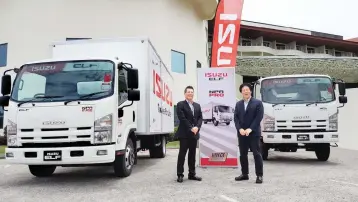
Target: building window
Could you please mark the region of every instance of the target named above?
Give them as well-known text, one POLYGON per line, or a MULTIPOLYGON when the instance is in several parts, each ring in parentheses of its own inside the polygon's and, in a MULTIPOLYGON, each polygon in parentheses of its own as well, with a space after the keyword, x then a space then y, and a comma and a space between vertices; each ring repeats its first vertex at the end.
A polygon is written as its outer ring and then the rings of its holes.
POLYGON ((315 49, 310 47, 308 48, 307 49, 307 53, 313 54, 314 52, 315 54, 315 49))
POLYGON ((88 40, 93 38, 66 38, 66 41, 79 40, 88 40))
POLYGON ((268 42, 264 41, 263 44, 263 46, 267 47, 271 47, 271 46, 270 42, 268 42))
POLYGON ((7 66, 7 54, 8 44, 6 43, 4 44, 0 44, 0 67, 4 67, 7 66))
POLYGON ((335 56, 337 57, 341 57, 342 56, 342 52, 335 52, 335 56))
POLYGON ((240 45, 245 46, 251 46, 251 40, 243 39, 242 42, 242 44, 240 45))
POLYGON ((185 54, 174 50, 171 50, 171 66, 172 72, 181 73, 185 74, 186 73, 186 69, 185 54))
POLYGON ((197 60, 196 62, 197 64, 197 68, 201 68, 202 67, 200 62, 197 60))
POLYGON ((286 49, 286 45, 284 44, 276 44, 276 49, 281 50, 285 50, 286 49))

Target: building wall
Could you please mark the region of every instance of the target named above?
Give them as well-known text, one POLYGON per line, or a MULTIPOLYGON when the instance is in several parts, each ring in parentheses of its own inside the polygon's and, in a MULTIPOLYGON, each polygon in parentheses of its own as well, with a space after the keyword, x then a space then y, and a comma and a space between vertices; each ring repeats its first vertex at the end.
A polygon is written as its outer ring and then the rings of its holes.
POLYGON ((50 44, 56 41, 64 41, 68 38, 106 38, 148 36, 170 70, 172 66, 171 49, 185 54, 185 73, 172 73, 175 80, 175 87, 173 91, 173 103, 183 99, 183 89, 188 85, 192 85, 196 90, 196 72, 197 60, 201 63, 202 67, 207 67, 207 53, 206 24, 197 14, 193 6, 186 1, 174 0, 103 0, 99 1, 93 0, 63 0, 59 1, 37 0, 26 1, 20 0, 2 0, 0 8, 0 22, 1 26, 0 37, 0 44, 7 43, 7 57, 6 66, 0 67, 0 71, 9 68, 18 67, 27 62, 44 59, 51 57, 50 44))

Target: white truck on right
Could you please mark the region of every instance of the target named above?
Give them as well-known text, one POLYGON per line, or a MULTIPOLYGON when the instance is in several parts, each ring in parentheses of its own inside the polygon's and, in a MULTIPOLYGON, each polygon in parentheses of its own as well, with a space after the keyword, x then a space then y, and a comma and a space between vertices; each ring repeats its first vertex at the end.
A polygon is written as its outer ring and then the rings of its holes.
POLYGON ((330 154, 330 146, 335 146, 339 142, 338 125, 338 108, 343 107, 347 101, 345 83, 341 80, 336 80, 326 75, 305 74, 297 75, 282 75, 262 78, 255 82, 254 87, 254 96, 263 102, 264 110, 264 116, 261 124, 262 136, 261 147, 262 155, 264 160, 268 160, 268 153, 271 148, 283 152, 295 152, 300 148, 306 149, 306 151, 314 151, 319 161, 328 161, 330 154), (337 87, 338 85, 338 94, 336 91, 337 87))

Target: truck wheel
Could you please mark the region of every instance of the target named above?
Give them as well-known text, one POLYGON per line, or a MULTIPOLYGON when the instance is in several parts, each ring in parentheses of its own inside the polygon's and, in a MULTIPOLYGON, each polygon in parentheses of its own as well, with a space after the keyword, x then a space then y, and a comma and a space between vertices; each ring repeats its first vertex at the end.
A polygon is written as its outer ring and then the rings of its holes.
POLYGON ((328 144, 323 144, 321 145, 317 145, 317 147, 315 149, 316 156, 319 161, 327 161, 329 159, 330 153, 330 145, 328 144))
POLYGON ((268 147, 261 139, 260 144, 261 153, 263 160, 267 160, 268 158, 269 147, 268 147))
POLYGON ((204 124, 207 124, 207 121, 204 121, 204 124))
POLYGON ((149 150, 150 156, 152 158, 164 158, 166 155, 166 137, 164 136, 162 136, 162 138, 160 146, 149 150))
POLYGON ((226 122, 226 125, 230 125, 230 122, 226 122))
POLYGON ((293 152, 297 152, 297 148, 291 148, 290 151, 293 152))
POLYGON ((48 165, 30 165, 28 166, 31 173, 33 175, 37 177, 48 177, 52 175, 55 171, 56 170, 56 166, 48 165))
POLYGON ((125 151, 125 153, 121 155, 116 155, 114 163, 114 170, 115 176, 120 177, 127 177, 131 174, 135 160, 136 157, 134 148, 132 140, 129 138, 127 141, 125 151))
POLYGON ((214 119, 213 121, 214 125, 214 126, 218 126, 219 122, 218 121, 214 119))

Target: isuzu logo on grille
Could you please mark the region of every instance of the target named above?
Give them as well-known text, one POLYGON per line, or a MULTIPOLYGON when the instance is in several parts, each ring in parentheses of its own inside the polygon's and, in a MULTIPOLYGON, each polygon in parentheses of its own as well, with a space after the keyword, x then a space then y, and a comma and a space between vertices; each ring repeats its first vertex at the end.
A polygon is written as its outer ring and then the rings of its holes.
POLYGON ((308 116, 295 116, 294 119, 310 119, 310 117, 308 116))
POLYGON ((61 125, 65 124, 65 121, 46 121, 41 124, 45 125, 61 125))

